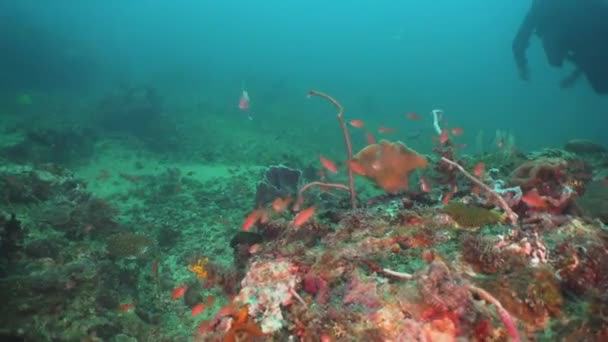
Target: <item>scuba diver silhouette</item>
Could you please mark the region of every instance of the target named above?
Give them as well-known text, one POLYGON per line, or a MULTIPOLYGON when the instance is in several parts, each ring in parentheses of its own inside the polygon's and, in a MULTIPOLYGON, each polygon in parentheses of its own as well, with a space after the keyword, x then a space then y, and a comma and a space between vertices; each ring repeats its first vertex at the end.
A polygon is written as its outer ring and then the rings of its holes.
POLYGON ((540 38, 549 64, 554 67, 562 67, 565 61, 572 63, 575 67, 574 71, 560 82, 563 88, 571 86, 581 75, 585 75, 593 90, 599 94, 608 94, 608 1, 602 0, 532 0, 532 4, 513 41, 512 49, 520 78, 527 81, 529 77, 529 72, 526 55, 527 50, 531 36, 535 33, 540 38))

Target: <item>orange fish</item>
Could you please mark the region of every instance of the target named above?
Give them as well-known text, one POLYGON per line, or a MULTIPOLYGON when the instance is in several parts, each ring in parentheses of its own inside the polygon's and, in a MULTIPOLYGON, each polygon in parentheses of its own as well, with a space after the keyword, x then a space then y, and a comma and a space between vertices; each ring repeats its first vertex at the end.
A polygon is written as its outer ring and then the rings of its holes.
POLYGON ((335 163, 332 161, 328 159, 321 156, 319 156, 319 159, 322 165, 330 172, 334 173, 338 173, 338 169, 335 163))
POLYGON ((202 312, 206 307, 204 304, 198 304, 193 307, 192 308, 191 314, 192 316, 196 316, 202 312))
POLYGON ((382 126, 378 128, 378 133, 384 134, 385 133, 391 133, 395 132, 395 129, 387 127, 382 126))
POLYGON ((420 120, 420 116, 418 114, 411 112, 407 114, 406 113, 407 118, 414 121, 418 121, 420 120))
POLYGON ((123 304, 120 306, 120 310, 123 312, 126 312, 135 309, 135 305, 131 303, 125 303, 127 304, 123 304))
POLYGON ((439 139, 441 144, 444 144, 449 141, 448 132, 446 129, 443 129, 440 135, 440 137, 439 139))
POLYGON ((441 202, 444 206, 445 205, 451 200, 453 196, 453 192, 447 192, 443 197, 441 202))
POLYGON ((267 222, 268 222, 270 214, 269 210, 264 209, 260 208, 259 211, 260 211, 259 222, 263 224, 267 222))
POLYGON ((293 199, 290 197, 286 198, 282 198, 278 197, 273 201, 272 206, 274 210, 276 213, 280 213, 284 211, 289 205, 292 201, 293 199))
POLYGON ((181 285, 177 287, 172 291, 172 295, 171 296, 173 300, 176 300, 184 296, 185 293, 188 287, 186 286, 188 285, 181 285))
POLYGON ((251 229, 256 222, 261 218, 262 214, 262 213, 261 209, 255 209, 246 217, 244 221, 242 226, 242 230, 246 232, 251 229))
POLYGON ((483 162, 479 162, 474 168, 473 171, 473 175, 477 177, 481 177, 485 172, 485 165, 483 162))
POLYGON ((376 139, 374 137, 370 132, 367 132, 366 135, 366 139, 368 144, 374 144, 376 143, 376 139))
POLYGON ((250 254, 254 254, 258 252, 260 250, 261 246, 259 243, 257 244, 251 245, 248 250, 250 254))
POLYGON ((451 130, 452 134, 457 136, 462 135, 464 131, 463 130, 462 128, 456 127, 458 128, 454 128, 451 130))
POLYGON ((356 128, 360 128, 364 127, 364 124, 362 120, 358 119, 352 119, 354 120, 350 120, 349 122, 351 126, 356 128))
POLYGON ((309 220, 314 214, 316 210, 316 206, 312 206, 299 212, 294 218, 291 224, 295 227, 299 227, 301 226, 309 220))
POLYGON ((521 197, 521 200, 529 206, 531 207, 538 208, 546 208, 547 204, 544 199, 540 196, 536 190, 532 190, 527 193, 521 197))
POLYGON ((365 176, 365 171, 361 165, 356 161, 352 160, 350 160, 346 162, 348 166, 352 171, 354 173, 363 176, 365 176))

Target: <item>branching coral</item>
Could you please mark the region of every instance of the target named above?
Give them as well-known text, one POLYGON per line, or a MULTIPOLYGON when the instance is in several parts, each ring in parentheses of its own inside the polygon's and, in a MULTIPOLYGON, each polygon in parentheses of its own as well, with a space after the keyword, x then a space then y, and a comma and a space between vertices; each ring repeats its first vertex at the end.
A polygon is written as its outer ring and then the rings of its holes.
MULTIPOLYGON (((307 93, 309 97, 313 96, 317 96, 325 99, 338 109, 337 117, 343 133, 347 155, 347 160, 351 160, 353 156, 352 147, 350 136, 348 129, 345 122, 343 113, 344 111, 343 106, 332 97, 324 93, 315 90, 311 90, 307 93)), ((349 185, 349 189, 351 197, 351 205, 353 209, 357 207, 357 199, 356 192, 354 186, 354 182, 353 171, 350 167, 348 170, 349 185)))

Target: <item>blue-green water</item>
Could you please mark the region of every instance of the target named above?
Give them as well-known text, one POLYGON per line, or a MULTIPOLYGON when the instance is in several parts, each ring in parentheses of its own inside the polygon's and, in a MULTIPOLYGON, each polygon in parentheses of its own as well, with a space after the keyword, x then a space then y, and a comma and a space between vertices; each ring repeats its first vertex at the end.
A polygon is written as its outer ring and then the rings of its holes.
MULTIPOLYGON (((513 131, 521 149, 560 145, 570 138, 586 138, 606 144, 605 126, 608 98, 594 94, 583 79, 573 89, 561 90, 558 83, 570 70, 549 68, 538 40, 533 38, 529 52, 531 80, 528 84, 518 79, 511 51, 511 42, 529 5, 527 1, 497 3, 478 0, 454 1, 301 1, 182 1, 68 1, 49 3, 34 1, 5 2, 2 6, 2 38, 4 46, 0 66, 3 91, 17 93, 70 87, 74 92, 90 94, 114 82, 136 83, 140 81, 153 84, 167 93, 198 93, 214 99, 218 106, 232 106, 243 82, 255 98, 258 113, 269 103, 299 101, 308 88, 325 90, 342 100, 352 115, 386 125, 399 125, 404 113, 414 111, 426 115, 433 108, 446 109, 454 125, 462 126, 468 133, 484 130, 490 138, 496 129, 513 131)), ((311 125, 319 118, 311 115, 311 125)))

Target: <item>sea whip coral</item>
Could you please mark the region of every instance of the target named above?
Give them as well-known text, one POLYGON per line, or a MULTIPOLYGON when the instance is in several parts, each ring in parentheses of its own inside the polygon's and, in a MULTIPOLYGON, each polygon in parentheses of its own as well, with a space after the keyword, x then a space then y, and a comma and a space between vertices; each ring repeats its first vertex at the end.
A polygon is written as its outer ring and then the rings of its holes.
MULTIPOLYGON (((323 98, 328 101, 338 109, 337 117, 341 127, 343 134, 345 142, 347 152, 347 156, 348 160, 351 160, 353 156, 352 147, 349 131, 344 119, 343 113, 344 111, 343 106, 332 97, 327 94, 315 90, 311 90, 307 93, 309 97, 314 96, 318 96, 323 98)), ((351 197, 351 205, 353 209, 357 207, 356 194, 354 187, 354 179, 353 172, 350 167, 348 170, 349 185, 349 189, 351 197)))

